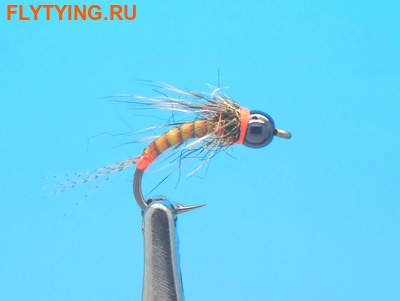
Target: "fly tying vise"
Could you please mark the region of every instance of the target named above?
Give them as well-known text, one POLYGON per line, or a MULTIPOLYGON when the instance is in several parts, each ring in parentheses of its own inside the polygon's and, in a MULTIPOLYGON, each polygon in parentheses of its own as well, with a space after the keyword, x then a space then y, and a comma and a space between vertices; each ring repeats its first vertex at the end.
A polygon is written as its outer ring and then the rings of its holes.
MULTIPOLYGON (((202 142, 201 147, 194 151, 201 151, 205 149, 212 151, 210 156, 223 147, 228 147, 234 144, 242 144, 251 148, 261 148, 267 146, 275 136, 287 139, 291 139, 291 133, 287 131, 275 128, 275 124, 272 118, 267 114, 261 111, 251 110, 241 106, 217 89, 210 95, 189 91, 183 91, 173 87, 168 86, 164 88, 182 95, 188 96, 195 100, 200 100, 201 103, 190 102, 184 100, 165 97, 160 98, 146 99, 157 102, 162 99, 161 107, 175 111, 196 113, 199 117, 193 121, 183 122, 158 137, 145 148, 141 156, 131 159, 130 164, 136 164, 136 169, 133 181, 133 190, 134 196, 139 206, 143 211, 148 207, 148 203, 143 196, 141 187, 143 174, 150 165, 165 151, 170 148, 177 147, 190 139, 198 139, 189 145, 192 146, 202 142)), ((177 208, 173 212, 177 214, 193 209, 197 208, 204 205, 184 206, 176 203, 177 208)))

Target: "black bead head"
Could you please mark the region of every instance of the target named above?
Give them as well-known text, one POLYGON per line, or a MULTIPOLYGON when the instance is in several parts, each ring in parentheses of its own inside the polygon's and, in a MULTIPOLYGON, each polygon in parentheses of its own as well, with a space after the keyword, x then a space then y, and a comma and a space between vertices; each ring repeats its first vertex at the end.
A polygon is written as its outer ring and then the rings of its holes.
POLYGON ((250 113, 247 130, 243 144, 249 147, 254 148, 260 148, 264 147, 269 144, 272 140, 276 132, 275 124, 272 118, 267 114, 261 111, 251 111, 250 113))

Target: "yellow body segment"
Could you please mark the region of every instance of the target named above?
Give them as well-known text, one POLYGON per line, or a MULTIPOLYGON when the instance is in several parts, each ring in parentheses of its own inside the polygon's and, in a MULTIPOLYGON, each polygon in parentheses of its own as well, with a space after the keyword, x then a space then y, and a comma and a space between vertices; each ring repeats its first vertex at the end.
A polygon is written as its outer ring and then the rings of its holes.
POLYGON ((170 130, 165 134, 167 138, 169 145, 177 145, 181 143, 182 142, 182 138, 180 134, 180 129, 178 128, 174 128, 170 130))
POLYGON ((194 123, 194 130, 196 137, 201 137, 207 134, 207 120, 196 120, 194 123))
POLYGON ((166 134, 164 134, 162 135, 154 141, 157 151, 160 154, 166 150, 171 144, 169 142, 166 134))
POLYGON ((160 136, 146 147, 137 163, 137 167, 142 170, 144 170, 161 154, 166 150, 171 147, 178 145, 192 138, 198 137, 202 137, 208 134, 214 133, 216 125, 212 120, 206 119, 194 120, 196 121, 184 123, 178 127, 172 129, 160 136))
POLYGON ((191 123, 184 123, 181 127, 180 125, 180 129, 182 140, 182 142, 194 137, 194 122, 189 122, 191 123))

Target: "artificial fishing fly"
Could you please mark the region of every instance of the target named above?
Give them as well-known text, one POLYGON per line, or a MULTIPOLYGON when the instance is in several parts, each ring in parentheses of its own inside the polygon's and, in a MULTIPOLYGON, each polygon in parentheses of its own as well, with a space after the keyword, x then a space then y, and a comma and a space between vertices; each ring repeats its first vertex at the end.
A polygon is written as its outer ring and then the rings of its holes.
MULTIPOLYGON (((198 155, 205 154, 199 168, 221 150, 229 147, 234 144, 242 144, 251 148, 261 148, 269 144, 275 136, 287 139, 291 139, 291 133, 276 128, 273 119, 267 114, 261 111, 250 110, 241 106, 226 95, 218 87, 210 94, 181 90, 169 85, 163 84, 161 88, 176 94, 177 98, 170 97, 165 95, 151 98, 141 96, 123 95, 117 101, 131 104, 138 107, 153 108, 174 112, 195 115, 190 119, 175 123, 162 126, 168 129, 161 135, 154 138, 143 151, 141 155, 119 163, 96 170, 94 174, 89 175, 80 179, 81 183, 107 175, 109 177, 113 174, 122 170, 129 166, 136 164, 136 169, 133 181, 133 192, 139 207, 144 211, 147 207, 147 203, 143 196, 141 186, 143 173, 147 170, 150 165, 169 150, 173 152, 181 148, 180 160, 198 155)), ((182 207, 177 209, 177 213, 184 212, 190 207, 182 207)))
MULTIPOLYGON (((173 110, 186 111, 197 113, 199 117, 195 120, 186 122, 169 130, 149 144, 144 150, 141 156, 135 158, 136 168, 133 183, 133 190, 135 198, 140 208, 144 211, 147 207, 147 203, 143 196, 141 188, 141 184, 143 173, 154 160, 166 150, 171 147, 178 145, 190 139, 197 139, 186 148, 202 143, 200 148, 196 148, 192 151, 197 151, 205 149, 211 150, 211 154, 224 147, 228 147, 234 144, 242 144, 248 147, 255 148, 259 148, 264 147, 270 143, 275 135, 276 136, 287 139, 291 138, 290 132, 275 128, 275 124, 272 118, 267 114, 261 111, 252 111, 240 105, 221 92, 221 89, 216 89, 209 96, 201 93, 190 91, 184 91, 167 85, 167 89, 182 95, 188 96, 194 100, 199 100, 203 103, 197 104, 187 101, 166 97, 159 99, 150 99, 154 101, 160 100, 163 106, 169 107, 173 110)), ((186 207, 186 208, 181 207, 179 212, 183 212, 193 208, 186 207)))

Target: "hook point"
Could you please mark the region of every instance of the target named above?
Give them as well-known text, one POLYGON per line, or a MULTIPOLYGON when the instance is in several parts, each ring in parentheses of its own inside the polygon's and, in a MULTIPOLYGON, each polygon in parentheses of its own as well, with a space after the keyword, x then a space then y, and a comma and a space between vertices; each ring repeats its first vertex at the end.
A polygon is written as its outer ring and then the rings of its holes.
POLYGON ((173 213, 177 215, 178 214, 184 213, 204 206, 207 204, 199 204, 187 206, 185 206, 179 203, 174 203, 177 208, 173 210, 173 213))

